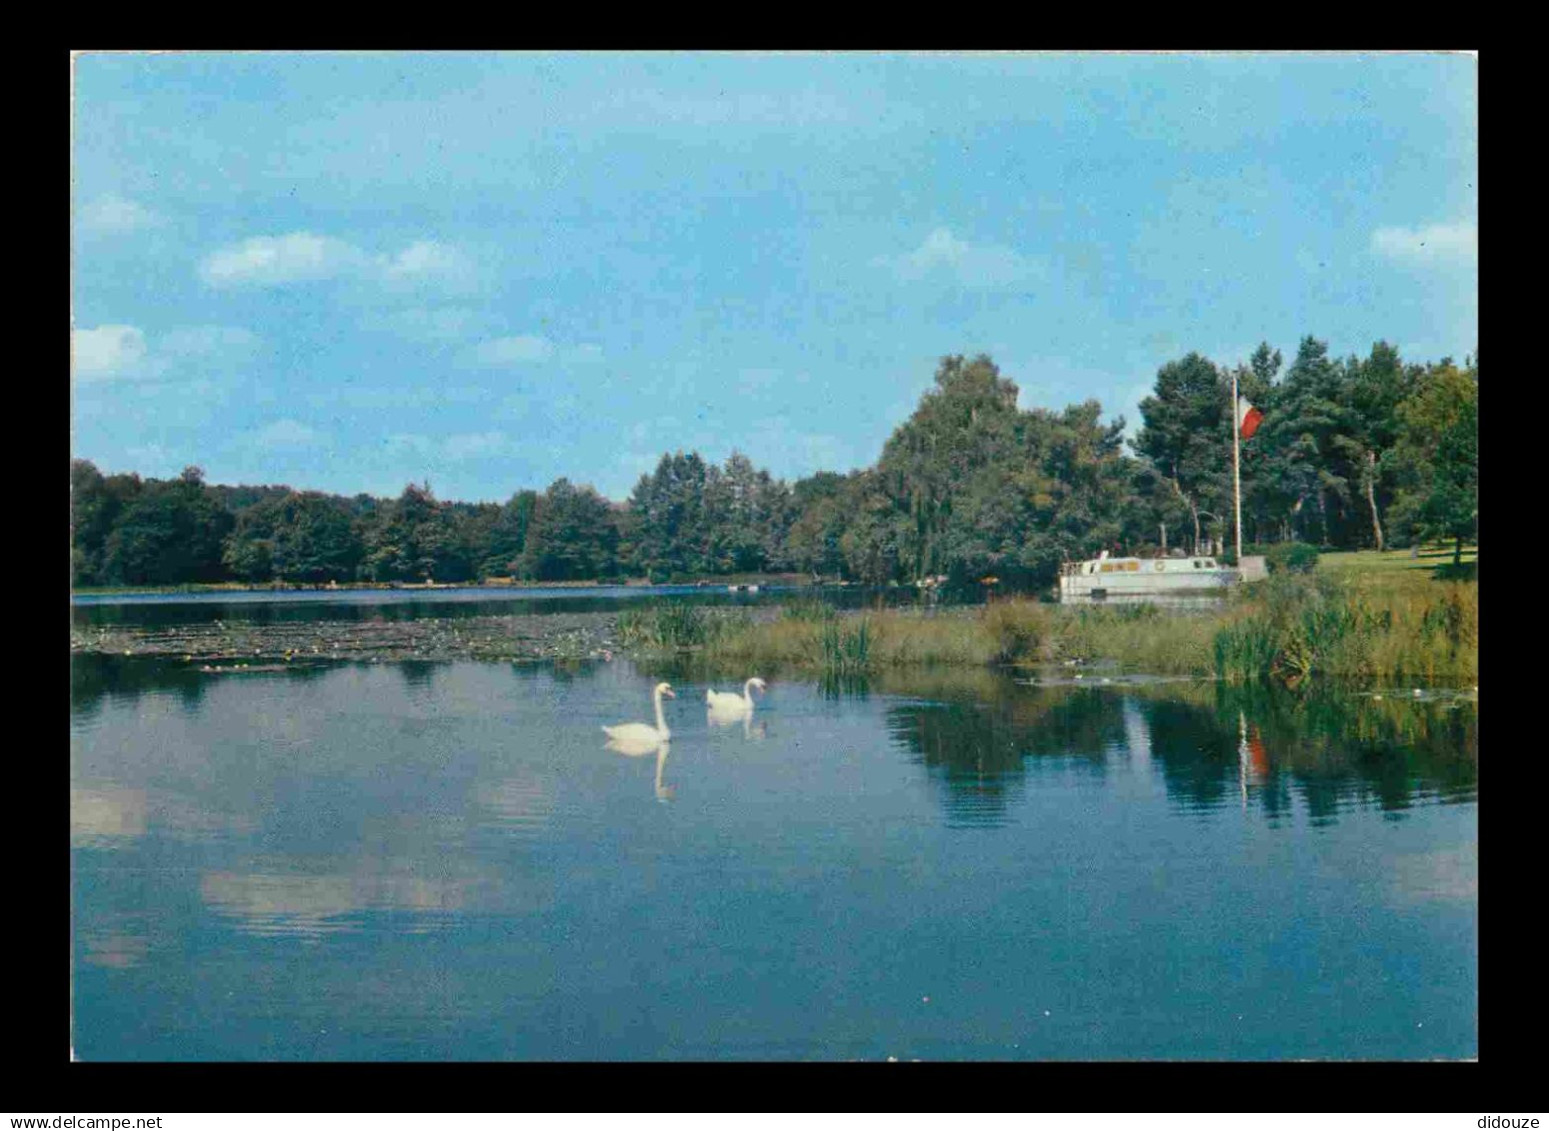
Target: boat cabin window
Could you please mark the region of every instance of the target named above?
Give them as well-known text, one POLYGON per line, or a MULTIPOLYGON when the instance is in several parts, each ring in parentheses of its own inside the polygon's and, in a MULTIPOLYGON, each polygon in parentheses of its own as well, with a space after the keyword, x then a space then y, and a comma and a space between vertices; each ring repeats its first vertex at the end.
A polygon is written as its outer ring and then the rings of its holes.
POLYGON ((1202 562, 1198 559, 1193 559, 1193 566, 1197 569, 1202 568, 1202 562))
POLYGON ((1205 568, 1216 568, 1216 564, 1213 559, 1205 559, 1205 568))

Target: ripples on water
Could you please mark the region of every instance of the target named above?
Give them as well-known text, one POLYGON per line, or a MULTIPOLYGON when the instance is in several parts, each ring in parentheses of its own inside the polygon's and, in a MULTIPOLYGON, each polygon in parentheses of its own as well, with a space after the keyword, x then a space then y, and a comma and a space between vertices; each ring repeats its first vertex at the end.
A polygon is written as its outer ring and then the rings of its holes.
POLYGON ((710 726, 703 690, 741 682, 675 677, 671 746, 635 759, 605 749, 602 725, 649 719, 652 673, 628 665, 340 664, 294 673, 221 676, 150 658, 74 657, 71 802, 77 1053, 85 1059, 840 1059, 1415 1058, 1475 1056, 1477 712, 1473 704, 1278 693, 1197 683, 1105 688, 1025 686, 987 672, 908 673, 846 686, 775 680, 749 720, 710 726))

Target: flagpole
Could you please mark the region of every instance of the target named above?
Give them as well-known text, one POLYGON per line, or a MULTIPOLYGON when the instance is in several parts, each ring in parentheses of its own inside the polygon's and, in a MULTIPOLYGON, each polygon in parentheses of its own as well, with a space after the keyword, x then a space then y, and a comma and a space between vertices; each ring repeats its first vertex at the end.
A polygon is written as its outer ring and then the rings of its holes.
POLYGON ((1239 448, 1240 416, 1240 407, 1238 391, 1237 372, 1235 366, 1232 370, 1232 395, 1231 412, 1233 424, 1233 468, 1236 557, 1238 569, 1242 569, 1242 553, 1239 448))

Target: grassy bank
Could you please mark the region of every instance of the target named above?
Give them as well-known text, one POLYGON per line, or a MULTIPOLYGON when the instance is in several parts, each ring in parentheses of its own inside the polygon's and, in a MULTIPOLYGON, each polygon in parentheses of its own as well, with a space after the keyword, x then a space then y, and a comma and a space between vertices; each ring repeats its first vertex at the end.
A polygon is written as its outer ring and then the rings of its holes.
POLYGON ((716 664, 770 673, 785 670, 834 675, 865 675, 900 666, 1034 665, 1111 660, 1132 671, 1220 678, 1235 682, 1273 680, 1295 685, 1314 677, 1374 683, 1405 681, 1473 683, 1478 677, 1478 583, 1436 580, 1429 571, 1339 561, 1310 575, 1277 575, 1239 591, 1223 605, 1202 611, 1179 612, 1146 605, 1064 607, 1027 599, 1010 599, 975 608, 898 609, 843 613, 814 600, 787 604, 775 619, 753 620, 741 611, 667 606, 624 613, 619 624, 621 644, 637 652, 691 651, 716 664))
POLYGON ((1309 577, 1272 577, 1232 604, 1213 640, 1213 665, 1216 675, 1236 681, 1272 677, 1293 685, 1317 675, 1372 683, 1409 680, 1472 683, 1478 679, 1478 588, 1475 582, 1439 581, 1423 573, 1350 571, 1319 572, 1309 577))
MULTIPOLYGON (((1428 546, 1419 548, 1418 552, 1403 550, 1381 552, 1373 550, 1323 553, 1319 559, 1319 571, 1346 574, 1401 572, 1429 577, 1440 567, 1444 569, 1453 562, 1453 547, 1428 546)), ((1460 559, 1464 565, 1477 562, 1477 546, 1465 546, 1460 559)))

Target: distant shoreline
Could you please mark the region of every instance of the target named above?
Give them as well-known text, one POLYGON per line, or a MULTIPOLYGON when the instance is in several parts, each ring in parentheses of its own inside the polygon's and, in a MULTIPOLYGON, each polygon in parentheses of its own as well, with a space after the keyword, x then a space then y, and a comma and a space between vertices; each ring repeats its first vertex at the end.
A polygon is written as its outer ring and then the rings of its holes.
POLYGON ((309 592, 434 591, 461 589, 488 589, 494 591, 529 589, 647 588, 660 585, 714 589, 754 585, 776 587, 808 587, 814 584, 810 577, 800 574, 745 574, 654 583, 645 578, 544 581, 488 578, 481 581, 451 582, 422 582, 262 583, 223 582, 152 586, 89 586, 71 587, 72 596, 156 595, 191 593, 309 592))

